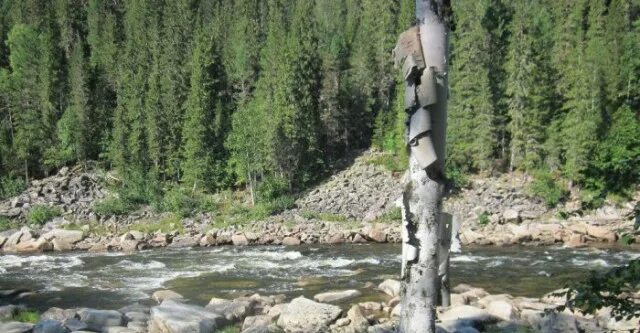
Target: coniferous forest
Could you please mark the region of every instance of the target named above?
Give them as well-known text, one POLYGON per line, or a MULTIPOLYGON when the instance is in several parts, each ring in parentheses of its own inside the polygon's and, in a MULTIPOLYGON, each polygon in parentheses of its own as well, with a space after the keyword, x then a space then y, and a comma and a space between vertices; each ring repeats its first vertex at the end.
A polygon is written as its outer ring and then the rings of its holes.
MULTIPOLYGON (((398 35, 412 24, 415 10, 413 0, 0 0, 0 193, 6 194, 20 182, 49 175, 63 166, 98 162, 102 167, 115 171, 123 194, 134 202, 151 203, 174 187, 206 192, 248 187, 257 198, 297 192, 325 176, 335 162, 357 150, 374 145, 402 163, 404 150, 403 85, 390 56, 398 35)), ((451 42, 448 163, 450 177, 468 174, 522 171, 592 193, 595 199, 611 193, 623 194, 640 180, 640 0, 454 0, 451 42)))

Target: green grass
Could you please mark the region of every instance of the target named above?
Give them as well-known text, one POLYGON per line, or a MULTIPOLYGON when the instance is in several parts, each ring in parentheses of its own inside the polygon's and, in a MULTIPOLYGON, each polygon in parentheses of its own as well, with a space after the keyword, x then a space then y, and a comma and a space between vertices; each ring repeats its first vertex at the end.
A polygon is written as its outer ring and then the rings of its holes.
POLYGON ((61 216, 61 212, 60 208, 41 205, 33 206, 28 212, 26 217, 28 224, 39 225, 43 225, 50 220, 56 217, 61 216))
POLYGON ((110 229, 104 225, 98 223, 92 222, 88 222, 84 223, 72 223, 63 225, 62 228, 66 230, 73 230, 82 231, 88 234, 92 234, 100 236, 108 235, 112 234, 110 229))
POLYGON ((478 223, 481 225, 488 225, 490 221, 489 216, 489 214, 485 211, 480 214, 478 218, 478 223))
POLYGON ((393 172, 402 172, 406 170, 408 166, 408 159, 404 158, 399 155, 389 153, 385 153, 371 158, 367 161, 370 164, 382 166, 387 170, 393 172))
POLYGON ((12 318, 13 320, 21 322, 30 323, 37 323, 40 319, 40 315, 38 312, 30 310, 19 310, 12 318))
POLYGON ((216 331, 216 332, 221 333, 239 333, 242 331, 236 326, 231 325, 229 326, 224 327, 221 329, 216 331))
POLYGON ((4 217, 0 217, 0 231, 3 231, 15 228, 17 227, 17 224, 15 222, 8 218, 4 217))
POLYGON ((402 220, 402 212, 401 208, 397 207, 395 207, 390 210, 386 212, 381 216, 378 218, 376 222, 383 223, 400 223, 402 220))
POLYGON ((113 196, 102 200, 95 203, 93 207, 93 211, 97 214, 103 216, 111 216, 113 215, 118 216, 125 215, 136 210, 139 206, 129 202, 128 202, 116 196, 113 196))
POLYGON ((127 231, 134 230, 146 233, 149 233, 159 231, 166 233, 174 231, 178 231, 180 233, 184 233, 184 226, 181 220, 181 217, 175 214, 170 214, 167 216, 163 217, 158 220, 145 220, 129 225, 126 229, 127 231))

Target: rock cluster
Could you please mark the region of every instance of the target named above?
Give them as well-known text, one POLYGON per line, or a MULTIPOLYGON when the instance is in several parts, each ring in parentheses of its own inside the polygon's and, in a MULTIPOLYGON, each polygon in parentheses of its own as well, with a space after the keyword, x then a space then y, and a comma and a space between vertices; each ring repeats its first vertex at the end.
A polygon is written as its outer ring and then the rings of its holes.
MULTIPOLYGON (((139 304, 130 305, 116 311, 84 308, 72 309, 52 308, 41 314, 39 323, 29 324, 12 321, 12 315, 22 308, 12 305, 0 306, 0 333, 34 333, 38 332, 57 333, 80 332, 133 333, 213 333, 230 326, 241 328, 241 333, 268 333, 272 332, 303 333, 325 332, 334 333, 392 333, 397 329, 401 309, 400 300, 395 289, 399 281, 387 280, 379 286, 380 291, 389 294, 386 301, 371 301, 338 305, 318 301, 322 294, 315 295, 314 301, 301 296, 287 301, 283 295, 265 296, 258 294, 230 299, 213 298, 205 307, 189 304, 185 298, 173 291, 163 290, 154 293, 153 297, 160 304, 150 307, 139 304)), ((596 332, 625 331, 638 328, 640 318, 617 320, 611 317, 609 309, 603 309, 596 314, 588 316, 566 310, 559 312, 555 310, 562 300, 551 294, 541 298, 515 297, 507 294, 491 295, 482 289, 462 284, 453 288, 451 306, 437 308, 437 333, 493 331, 515 332, 524 331, 555 332, 596 332)), ((352 294, 355 290, 333 291, 334 294, 352 294)))
POLYGON ((0 216, 21 220, 25 218, 26 214, 31 207, 38 205, 43 205, 57 207, 65 214, 72 214, 77 217, 81 217, 85 219, 90 219, 96 217, 91 208, 94 201, 104 198, 108 193, 103 187, 96 172, 88 171, 84 171, 79 167, 72 169, 63 166, 56 175, 39 180, 33 180, 22 194, 0 203, 0 216))

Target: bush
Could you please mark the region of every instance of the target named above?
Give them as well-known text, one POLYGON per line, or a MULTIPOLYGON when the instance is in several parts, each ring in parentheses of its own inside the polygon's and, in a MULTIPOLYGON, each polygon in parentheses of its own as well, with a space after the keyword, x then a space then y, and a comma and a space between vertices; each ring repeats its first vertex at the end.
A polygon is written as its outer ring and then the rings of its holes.
POLYGON ((24 179, 20 177, 4 176, 0 178, 0 199, 4 199, 12 197, 17 195, 21 193, 26 187, 24 179))
POLYGON ((97 202, 94 205, 93 210, 96 214, 104 216, 109 216, 114 215, 119 216, 127 214, 135 210, 138 206, 135 204, 125 200, 118 196, 114 196, 97 202))
POLYGON ((30 209, 27 214, 26 218, 28 223, 38 225, 43 225, 50 220, 56 217, 61 216, 61 212, 60 208, 40 205, 39 206, 35 206, 30 209))
POLYGON ((534 173, 534 180, 529 186, 529 190, 532 195, 544 201, 549 208, 553 208, 562 200, 566 197, 567 193, 557 182, 551 173, 547 171, 538 171, 534 173))
POLYGON ((20 310, 11 317, 15 321, 29 323, 36 323, 40 320, 40 316, 38 312, 29 310, 20 309, 20 310))
POLYGON ((0 231, 3 231, 11 229, 15 227, 15 223, 13 223, 13 221, 5 217, 0 217, 0 231))
POLYGON ((286 180, 284 178, 276 177, 271 177, 266 179, 258 185, 257 190, 257 202, 271 202, 277 200, 281 197, 286 196, 289 192, 289 187, 286 180))
POLYGON ((455 192, 456 191, 462 188, 468 187, 470 184, 470 182, 467 174, 461 169, 452 164, 447 164, 446 168, 447 186, 455 192))
POLYGON ((478 221, 480 225, 487 225, 490 223, 489 214, 485 211, 480 214, 478 218, 478 221))
POLYGON ((165 212, 172 212, 177 214, 182 217, 186 217, 190 216, 195 212, 198 207, 198 203, 192 195, 188 194, 188 190, 186 190, 180 187, 175 187, 165 192, 165 193, 160 203, 159 210, 165 212))
POLYGON ((408 158, 407 158, 401 154, 397 155, 393 154, 386 153, 379 156, 373 157, 367 162, 374 165, 378 165, 383 167, 387 170, 393 172, 404 172, 408 167, 408 158))

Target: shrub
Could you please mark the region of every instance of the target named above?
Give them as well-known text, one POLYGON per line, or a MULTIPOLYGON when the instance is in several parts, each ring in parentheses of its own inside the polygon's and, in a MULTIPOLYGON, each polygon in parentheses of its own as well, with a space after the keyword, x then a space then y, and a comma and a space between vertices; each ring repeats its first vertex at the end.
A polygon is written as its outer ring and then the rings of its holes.
POLYGON ((446 168, 447 186, 455 191, 462 188, 469 187, 470 183, 468 176, 462 169, 450 163, 451 164, 447 164, 446 168))
POLYGON ((115 196, 99 201, 94 204, 93 210, 97 215, 107 216, 114 215, 118 216, 127 214, 137 209, 137 205, 128 201, 124 200, 118 196, 115 196))
POLYGON ((397 222, 401 222, 402 220, 402 212, 401 208, 397 207, 394 207, 394 208, 384 213, 379 219, 382 222, 392 223, 397 222))
POLYGON ((188 190, 186 190, 180 187, 175 187, 165 192, 165 193, 160 204, 159 210, 165 212, 172 212, 177 214, 182 217, 187 217, 192 215, 198 207, 198 202, 194 199, 193 195, 188 194, 188 190))
POLYGON ((555 207, 558 203, 566 197, 566 192, 557 182, 551 173, 547 171, 538 171, 534 173, 534 179, 529 186, 529 190, 532 195, 544 201, 549 208, 555 207))
POLYGON ((480 225, 488 225, 490 221, 489 216, 489 214, 485 211, 480 214, 478 218, 478 221, 480 225))
POLYGON ((289 188, 287 182, 284 178, 276 177, 270 177, 261 182, 257 188, 257 202, 270 202, 274 201, 279 200, 280 197, 286 196, 289 192, 289 188))
POLYGON ((0 199, 4 199, 15 196, 21 193, 26 187, 24 179, 20 177, 6 176, 0 177, 0 199))
POLYGON ((12 317, 12 319, 16 321, 28 323, 36 323, 40 320, 40 316, 38 312, 30 310, 26 310, 22 309, 15 313, 12 317))
POLYGON ((178 215, 174 214, 170 214, 167 216, 163 217, 158 220, 154 221, 142 221, 131 225, 127 227, 127 230, 133 230, 140 231, 145 233, 149 233, 157 231, 170 232, 175 230, 181 233, 184 231, 184 226, 181 219, 178 215))
POLYGON ((15 227, 15 223, 13 223, 13 221, 5 217, 0 217, 0 231, 3 231, 11 229, 15 227))
POLYGON ((386 153, 379 156, 374 157, 368 160, 368 163, 375 165, 383 166, 386 170, 393 172, 401 172, 405 171, 408 167, 408 159, 402 155, 397 155, 386 153))
POLYGON ((38 206, 35 206, 30 209, 27 214, 26 218, 28 223, 38 225, 42 225, 52 219, 61 215, 60 208, 41 205, 38 206))

